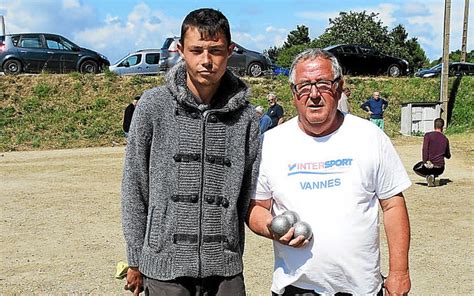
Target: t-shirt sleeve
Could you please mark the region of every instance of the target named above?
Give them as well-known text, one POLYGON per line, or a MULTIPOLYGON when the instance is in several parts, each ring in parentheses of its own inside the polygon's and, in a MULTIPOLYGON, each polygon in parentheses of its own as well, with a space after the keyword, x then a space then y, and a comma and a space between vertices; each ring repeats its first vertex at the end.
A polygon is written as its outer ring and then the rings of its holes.
MULTIPOLYGON (((264 156, 263 149, 265 148, 262 148, 262 158, 260 164, 258 177, 257 182, 256 191, 255 196, 251 199, 258 200, 267 200, 272 198, 273 196, 269 182, 268 176, 267 173, 267 161, 264 156)), ((265 144, 264 142, 263 145, 265 144)))
POLYGON ((411 186, 411 182, 400 158, 390 140, 386 135, 383 135, 380 143, 379 154, 380 160, 376 178, 376 193, 379 199, 385 199, 390 198, 407 189, 411 186))
POLYGON ((276 108, 277 113, 277 117, 279 120, 282 116, 283 118, 284 113, 283 106, 282 108, 279 104, 277 110, 276 108))

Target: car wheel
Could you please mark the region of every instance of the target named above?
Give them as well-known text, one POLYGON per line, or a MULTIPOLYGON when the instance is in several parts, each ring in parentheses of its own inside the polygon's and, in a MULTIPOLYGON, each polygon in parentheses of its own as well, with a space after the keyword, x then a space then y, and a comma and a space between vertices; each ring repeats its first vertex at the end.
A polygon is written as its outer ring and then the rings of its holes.
POLYGON ((400 66, 399 66, 395 64, 393 65, 391 65, 388 69, 388 76, 393 77, 399 77, 401 75, 401 71, 400 66))
POLYGON ((22 67, 21 62, 15 59, 10 59, 12 60, 8 60, 4 63, 3 68, 4 73, 8 75, 15 75, 21 73, 22 69, 22 67))
POLYGON ((81 73, 89 73, 93 74, 98 73, 98 65, 95 61, 91 60, 87 60, 83 62, 82 62, 79 69, 81 73))
POLYGON ((263 73, 263 69, 261 64, 256 62, 255 63, 251 63, 248 68, 248 75, 250 75, 252 77, 258 77, 262 75, 263 73))

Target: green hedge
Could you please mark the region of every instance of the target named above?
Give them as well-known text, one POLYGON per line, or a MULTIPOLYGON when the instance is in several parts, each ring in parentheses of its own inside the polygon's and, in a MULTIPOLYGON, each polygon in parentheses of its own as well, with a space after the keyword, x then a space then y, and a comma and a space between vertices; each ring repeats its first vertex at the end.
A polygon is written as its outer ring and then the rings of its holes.
MULTIPOLYGON (((144 90, 163 84, 163 77, 159 76, 146 77, 140 76, 119 77, 111 73, 103 75, 85 75, 74 73, 67 75, 57 75, 47 74, 27 76, 0 76, 0 151, 29 150, 60 148, 107 146, 125 143, 121 127, 123 111, 135 95, 140 95, 144 90)), ((386 133, 395 137, 400 129, 400 104, 407 102, 437 102, 439 94, 439 79, 401 78, 397 79, 387 78, 369 78, 347 77, 346 84, 353 90, 350 103, 355 114, 363 117, 367 116, 358 106, 371 95, 374 90, 379 90, 390 104, 386 114, 386 133)), ((450 89, 456 88, 456 93, 452 94, 455 104, 448 133, 472 132, 474 114, 474 77, 464 77, 458 80, 451 78, 450 89)), ((276 93, 285 111, 285 118, 288 119, 296 115, 287 77, 244 79, 252 88, 252 104, 267 107, 266 95, 270 92, 276 93)))

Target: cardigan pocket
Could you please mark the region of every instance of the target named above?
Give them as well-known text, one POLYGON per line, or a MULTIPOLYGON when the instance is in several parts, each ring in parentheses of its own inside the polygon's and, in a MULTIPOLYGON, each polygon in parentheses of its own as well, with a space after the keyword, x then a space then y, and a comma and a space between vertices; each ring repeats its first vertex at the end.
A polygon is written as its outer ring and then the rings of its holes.
POLYGON ((166 224, 164 222, 164 218, 166 215, 167 207, 161 209, 156 206, 152 208, 148 228, 148 243, 149 247, 153 249, 154 251, 159 252, 163 249, 166 239, 168 231, 162 227, 166 224))

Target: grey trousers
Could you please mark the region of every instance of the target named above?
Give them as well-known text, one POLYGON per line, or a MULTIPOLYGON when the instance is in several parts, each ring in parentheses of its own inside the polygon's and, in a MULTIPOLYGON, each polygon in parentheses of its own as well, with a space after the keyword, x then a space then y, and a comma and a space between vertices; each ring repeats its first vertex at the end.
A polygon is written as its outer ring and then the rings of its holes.
POLYGON ((223 277, 215 276, 204 278, 197 278, 183 277, 168 281, 162 281, 145 277, 144 278, 144 287, 145 295, 156 296, 246 296, 244 280, 242 273, 237 275, 230 277, 223 277))

